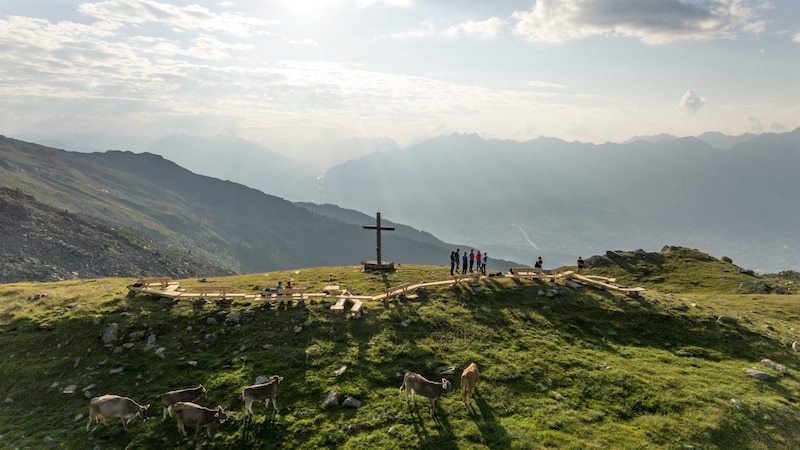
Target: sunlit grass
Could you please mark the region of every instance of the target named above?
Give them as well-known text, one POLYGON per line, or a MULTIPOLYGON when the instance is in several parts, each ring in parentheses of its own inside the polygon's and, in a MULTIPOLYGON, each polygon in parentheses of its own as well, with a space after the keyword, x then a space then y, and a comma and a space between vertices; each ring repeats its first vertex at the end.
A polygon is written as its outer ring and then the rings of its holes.
MULTIPOLYGON (((361 320, 329 312, 325 299, 309 299, 304 308, 268 308, 258 300, 238 300, 223 310, 212 301, 199 309, 186 299, 169 306, 147 296, 127 297, 128 278, 0 285, 0 342, 5 356, 0 371, 0 448, 180 448, 193 445, 198 448, 559 448, 792 448, 800 445, 796 399, 800 398, 800 385, 795 378, 798 357, 789 344, 798 338, 799 303, 794 295, 733 295, 739 281, 719 280, 718 270, 731 270, 690 254, 668 256, 660 265, 643 268, 654 281, 640 298, 549 282, 495 278, 482 281, 478 292, 467 284, 429 288, 430 296, 410 301, 367 301, 361 320), (230 421, 216 428, 211 442, 203 436, 188 443, 178 434, 174 419, 161 422, 160 394, 203 383, 209 391, 197 402, 232 410, 230 421), (86 434, 87 386, 91 396, 113 393, 151 404, 151 421, 132 424, 126 434, 117 419, 86 434), (449 364, 459 368, 450 376, 457 392, 437 402, 437 418, 431 418, 424 397, 408 406, 398 391, 402 370, 414 370, 436 381, 435 367, 449 364), (276 414, 257 404, 255 417, 245 419, 238 394, 259 375, 283 375, 276 414), (482 370, 476 398, 470 407, 462 403, 458 391, 460 370, 474 360, 482 370), (360 409, 320 406, 329 390, 336 389, 340 401, 351 395, 364 403, 360 409), (112 321, 120 325, 120 341, 106 347, 100 337, 112 321), (759 381, 742 373, 749 366, 776 375, 774 381, 759 381), (765 356, 788 367, 787 377, 758 363, 765 356), (229 310, 243 311, 241 324, 225 323, 229 310), (721 315, 737 318, 737 325, 718 322, 721 315), (69 385, 77 385, 76 394, 60 393, 69 385), (44 322, 53 326, 50 332, 38 329, 44 322), (146 344, 149 335, 156 335, 153 346, 146 344), (339 377, 333 372, 347 366, 339 377)), ((369 274, 349 265, 180 282, 187 290, 206 284, 231 286, 233 292, 250 293, 289 279, 309 292, 320 292, 328 283, 350 288, 359 295, 378 295, 394 284, 449 279, 449 267, 403 266, 391 274, 369 274)), ((619 279, 641 277, 632 270, 609 268, 619 279)), ((748 275, 725 271, 730 278, 747 279, 748 275)))

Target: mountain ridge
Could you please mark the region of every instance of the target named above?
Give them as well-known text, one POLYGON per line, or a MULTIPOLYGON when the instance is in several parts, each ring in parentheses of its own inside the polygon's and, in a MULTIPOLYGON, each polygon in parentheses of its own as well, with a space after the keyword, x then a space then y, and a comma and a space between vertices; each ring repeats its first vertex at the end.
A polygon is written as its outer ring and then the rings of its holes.
MULTIPOLYGON (((240 184, 195 174, 158 155, 114 150, 101 153, 79 153, 49 148, 3 137, 0 141, 0 173, 6 185, 33 194, 42 203, 120 223, 149 234, 167 245, 182 248, 224 269, 239 273, 247 273, 296 267, 345 264, 352 265, 375 257, 374 239, 361 227, 321 215, 282 199, 240 184)), ((385 233, 383 257, 397 263, 425 263, 446 264, 452 245, 429 240, 421 241, 385 233)), ((512 263, 496 261, 504 266, 512 263)))

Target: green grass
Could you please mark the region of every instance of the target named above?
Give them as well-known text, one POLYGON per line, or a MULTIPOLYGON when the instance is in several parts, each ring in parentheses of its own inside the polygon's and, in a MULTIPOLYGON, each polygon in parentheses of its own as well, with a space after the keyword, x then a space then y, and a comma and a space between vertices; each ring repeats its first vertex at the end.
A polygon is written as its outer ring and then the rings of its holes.
MULTIPOLYGON (((245 311, 240 327, 224 323, 225 312, 212 303, 196 310, 188 300, 169 307, 148 296, 126 297, 129 278, 0 285, 0 346, 4 354, 0 380, 0 448, 164 448, 380 448, 560 449, 615 448, 787 449, 800 447, 798 361, 788 344, 797 339, 800 310, 796 295, 733 295, 732 290, 750 277, 721 262, 691 253, 665 252, 661 261, 619 264, 600 270, 632 285, 647 284, 648 290, 640 299, 588 288, 572 288, 560 283, 493 278, 482 281, 480 292, 465 284, 430 289, 430 296, 409 302, 367 302, 362 319, 333 315, 320 300, 310 300, 305 308, 266 308, 258 301, 236 301, 230 309, 245 311), (173 389, 193 387, 201 382, 209 391, 197 401, 211 408, 218 404, 233 411, 231 420, 214 429, 214 439, 183 440, 173 419, 161 421, 160 394, 173 389), (127 434, 117 420, 85 432, 89 401, 80 390, 92 383, 91 396, 113 393, 150 404, 151 421, 131 423, 127 434), (408 407, 398 390, 404 368, 436 380, 435 367, 456 364, 455 393, 437 402, 437 418, 431 418, 424 397, 408 407), (238 393, 259 375, 282 375, 277 415, 256 404, 254 418, 243 417, 238 393), (482 373, 475 403, 466 407, 458 394, 460 370, 475 360, 482 373), (330 389, 363 401, 361 409, 323 408, 321 403, 330 389), (120 325, 122 340, 106 348, 100 338, 111 321, 120 325), (777 375, 773 381, 761 382, 742 372, 749 366, 777 375), (786 377, 758 363, 764 356, 789 367, 786 377), (738 318, 736 326, 718 322, 720 314, 738 318), (79 391, 71 396, 60 392, 73 383, 79 391), (157 335, 155 347, 146 347, 149 334, 157 335), (344 364, 348 370, 338 378, 333 372, 344 364), (164 347, 165 360, 154 355, 157 347, 164 347), (54 325, 53 331, 37 330, 45 322, 54 325), (110 375, 108 370, 121 367, 122 373, 110 375), (292 327, 306 323, 297 334, 292 327), (553 289, 558 295, 539 295, 553 289)), ((358 294, 375 295, 398 283, 448 279, 449 267, 403 266, 388 275, 366 274, 356 267, 329 267, 205 280, 181 280, 188 291, 204 282, 230 286, 237 292, 252 293, 290 278, 309 292, 319 292, 327 283, 348 286, 358 294)))

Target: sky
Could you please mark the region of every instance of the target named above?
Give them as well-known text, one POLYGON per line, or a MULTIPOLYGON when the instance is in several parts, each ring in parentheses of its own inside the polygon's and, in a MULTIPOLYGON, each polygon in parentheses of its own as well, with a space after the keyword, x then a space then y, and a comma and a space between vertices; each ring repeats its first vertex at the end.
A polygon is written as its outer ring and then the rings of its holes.
POLYGON ((800 125, 800 0, 371 0, 106 0, 88 1, 48 0, 26 1, 0 0, 0 134, 21 139, 57 139, 77 145, 137 151, 168 135, 237 136, 289 155, 309 145, 322 153, 325 141, 390 138, 403 147, 439 135, 474 132, 485 138, 523 141, 544 136, 583 142, 622 142, 632 137, 666 133, 684 137, 714 130, 732 135, 791 131, 800 125))

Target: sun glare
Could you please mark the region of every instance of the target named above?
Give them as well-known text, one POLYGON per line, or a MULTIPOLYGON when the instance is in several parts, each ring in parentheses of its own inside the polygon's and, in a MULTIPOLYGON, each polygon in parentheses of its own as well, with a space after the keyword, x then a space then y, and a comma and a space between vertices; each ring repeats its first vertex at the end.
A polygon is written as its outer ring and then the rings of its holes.
POLYGON ((297 32, 306 33, 313 33, 327 27, 326 24, 333 20, 338 1, 334 0, 288 0, 286 1, 281 1, 279 6, 275 8, 278 15, 277 19, 289 29, 297 32))

